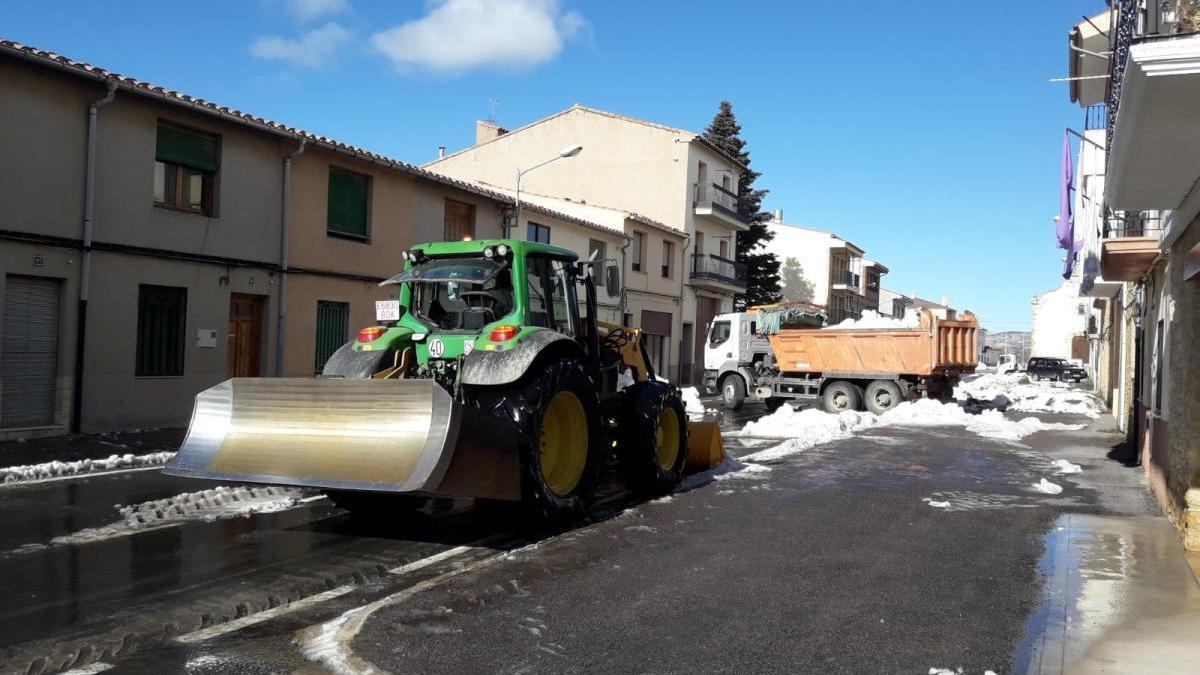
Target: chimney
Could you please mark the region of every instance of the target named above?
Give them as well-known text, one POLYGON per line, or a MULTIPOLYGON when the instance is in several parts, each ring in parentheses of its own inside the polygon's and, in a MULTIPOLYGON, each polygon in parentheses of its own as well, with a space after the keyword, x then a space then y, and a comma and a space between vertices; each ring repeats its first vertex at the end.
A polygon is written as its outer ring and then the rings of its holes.
POLYGON ((438 146, 437 151, 438 149, 438 159, 444 159, 446 154, 446 146, 438 146))
POLYGON ((782 223, 783 221, 783 208, 778 208, 774 210, 774 221, 782 223))
POLYGON ((508 132, 508 130, 501 127, 490 121, 480 120, 476 122, 476 137, 475 144, 479 145, 492 140, 508 132))

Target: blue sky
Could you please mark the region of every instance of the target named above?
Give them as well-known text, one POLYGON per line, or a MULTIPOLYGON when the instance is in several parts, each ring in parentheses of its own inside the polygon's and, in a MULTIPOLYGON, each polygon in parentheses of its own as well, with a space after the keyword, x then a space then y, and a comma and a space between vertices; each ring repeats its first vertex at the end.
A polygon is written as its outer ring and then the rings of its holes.
POLYGON ((1070 104, 1065 86, 1046 81, 1067 74, 1066 35, 1072 24, 1104 7, 1100 0, 1018 0, 1003 4, 934 0, 927 2, 710 2, 702 0, 446 0, 387 2, 360 0, 256 0, 180 3, 128 1, 120 3, 0 3, 0 35, 419 164, 434 158, 438 144, 458 149, 472 143, 474 120, 490 114, 490 99, 498 99, 497 122, 510 127, 528 123, 577 102, 701 132, 723 97, 733 102, 770 208, 784 208, 786 221, 836 231, 891 268, 884 286, 975 309, 991 330, 1028 329, 1032 295, 1056 287, 1062 260, 1052 237, 1063 127, 1082 124, 1082 111, 1070 104))

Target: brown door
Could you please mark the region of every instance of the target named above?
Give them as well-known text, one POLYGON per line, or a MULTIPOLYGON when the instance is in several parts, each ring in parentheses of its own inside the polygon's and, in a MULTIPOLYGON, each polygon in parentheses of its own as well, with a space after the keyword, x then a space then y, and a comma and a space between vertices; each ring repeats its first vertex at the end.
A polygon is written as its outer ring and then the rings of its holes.
POLYGON ((693 382, 701 382, 703 376, 704 362, 704 347, 706 340, 707 331, 711 322, 718 312, 718 300, 709 297, 697 296, 696 316, 694 324, 695 328, 693 370, 693 382))
POLYGON ((263 296, 236 294, 231 294, 228 334, 228 352, 227 377, 258 377, 260 373, 263 303, 263 296))
POLYGON ((1087 337, 1077 335, 1072 337, 1071 354, 1071 358, 1080 360, 1087 364, 1089 358, 1089 346, 1087 337))

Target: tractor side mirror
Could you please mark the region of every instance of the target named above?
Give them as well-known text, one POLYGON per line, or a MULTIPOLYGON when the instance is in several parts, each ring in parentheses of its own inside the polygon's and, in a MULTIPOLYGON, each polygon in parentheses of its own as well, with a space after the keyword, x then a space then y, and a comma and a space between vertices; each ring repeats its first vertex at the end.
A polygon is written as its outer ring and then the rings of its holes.
POLYGON ((604 283, 607 294, 611 297, 617 297, 621 293, 620 282, 620 271, 617 265, 608 265, 605 269, 605 276, 604 283))

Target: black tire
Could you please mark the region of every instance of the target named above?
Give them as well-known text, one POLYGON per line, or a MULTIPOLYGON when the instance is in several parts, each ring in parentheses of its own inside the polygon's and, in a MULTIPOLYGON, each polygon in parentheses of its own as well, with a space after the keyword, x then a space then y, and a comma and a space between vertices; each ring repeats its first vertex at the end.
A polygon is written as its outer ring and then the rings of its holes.
POLYGON ((771 397, 763 401, 768 411, 772 413, 787 403, 788 399, 781 397, 771 397))
POLYGON ((725 407, 730 410, 736 410, 740 409, 744 402, 746 394, 745 384, 741 376, 734 373, 725 376, 721 381, 720 392, 722 401, 725 407))
POLYGON ((861 406, 861 400, 858 388, 851 382, 839 380, 828 384, 822 394, 822 407, 826 412, 839 413, 848 410, 859 410, 861 406))
POLYGON ((882 414, 894 408, 904 400, 901 388, 895 381, 887 380, 873 380, 866 386, 864 396, 864 403, 867 410, 876 414, 882 414))
POLYGON ((680 393, 674 386, 658 382, 640 382, 624 390, 618 421, 619 429, 617 450, 620 474, 627 486, 636 494, 643 496, 658 496, 669 492, 676 487, 682 478, 688 450, 687 417, 680 393), (663 446, 660 455, 660 446, 671 434, 672 415, 674 427, 674 442, 663 446))
POLYGON ((500 387, 484 387, 468 392, 475 405, 513 428, 519 439, 518 446, 523 504, 536 515, 550 520, 563 521, 578 518, 590 508, 603 463, 605 446, 599 411, 596 383, 581 359, 572 357, 555 357, 536 361, 516 384, 500 387), (583 419, 586 424, 587 449, 580 474, 572 489, 562 494, 551 488, 542 472, 541 444, 543 433, 543 418, 547 407, 559 392, 569 392, 577 398, 583 409, 583 419))
POLYGON ((430 498, 415 495, 343 490, 327 490, 324 494, 336 506, 349 512, 356 518, 381 519, 391 518, 398 514, 419 511, 429 503, 430 498))

